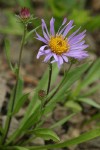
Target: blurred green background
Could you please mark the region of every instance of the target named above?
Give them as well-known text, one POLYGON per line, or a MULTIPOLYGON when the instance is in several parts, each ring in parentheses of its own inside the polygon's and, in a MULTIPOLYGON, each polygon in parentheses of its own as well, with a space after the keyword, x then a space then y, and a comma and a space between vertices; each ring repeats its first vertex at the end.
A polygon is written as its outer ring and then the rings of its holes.
MULTIPOLYGON (((40 18, 45 18, 47 21, 53 16, 57 19, 58 23, 62 21, 62 20, 65 16, 69 19, 73 19, 77 27, 82 26, 82 28, 86 28, 88 31, 92 32, 100 28, 100 17, 99 13, 100 9, 100 1, 98 0, 90 0, 92 1, 86 0, 46 0, 11 0, 8 2, 5 0, 0 0, 0 6, 1 16, 2 18, 2 13, 4 13, 7 20, 5 28, 1 28, 3 27, 1 23, 0 28, 0 32, 4 33, 17 34, 21 34, 21 29, 18 25, 14 16, 14 13, 18 13, 18 12, 20 9, 20 7, 26 7, 30 8, 30 11, 36 16, 40 18), (12 30, 13 29, 15 30, 12 30)), ((35 25, 38 25, 36 24, 38 23, 34 22, 35 25)), ((56 28, 58 25, 59 24, 56 24, 56 28)))

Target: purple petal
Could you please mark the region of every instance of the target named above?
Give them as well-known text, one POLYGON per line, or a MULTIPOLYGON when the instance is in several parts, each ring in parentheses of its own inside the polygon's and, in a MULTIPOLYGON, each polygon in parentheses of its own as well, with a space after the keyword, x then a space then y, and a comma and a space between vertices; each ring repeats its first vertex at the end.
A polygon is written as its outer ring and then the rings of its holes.
POLYGON ((68 37, 68 42, 80 29, 80 28, 77 30, 72 34, 68 37))
POLYGON ((69 26, 70 22, 72 25, 73 20, 72 20, 65 26, 64 26, 62 30, 58 33, 59 35, 63 33, 65 29, 69 26))
POLYGON ((46 51, 45 49, 45 54, 47 54, 51 52, 50 48, 49 50, 48 48, 46 51))
POLYGON ((46 44, 49 42, 42 37, 36 32, 36 34, 38 38, 35 39, 39 39, 37 40, 41 41, 46 44))
POLYGON ((81 41, 85 36, 85 34, 86 30, 81 33, 75 36, 67 42, 69 42, 69 44, 75 44, 81 41))
POLYGON ((65 25, 66 21, 67 23, 67 18, 64 18, 62 25, 65 25))
POLYGON ((53 52, 53 56, 56 61, 58 61, 58 56, 54 53, 53 52))
POLYGON ((40 47, 39 51, 37 55, 37 59, 42 55, 46 54, 45 53, 45 51, 44 50, 47 45, 43 45, 45 46, 40 47))
POLYGON ((67 56, 75 58, 80 60, 81 59, 88 57, 87 51, 83 51, 77 50, 79 51, 70 51, 66 54, 67 56))
POLYGON ((46 40, 49 41, 50 38, 48 36, 44 30, 43 26, 42 28, 43 34, 46 40))
POLYGON ((78 46, 82 46, 85 42, 85 40, 82 40, 84 41, 74 44, 74 42, 71 46, 70 44, 70 48, 77 47, 78 46))
POLYGON ((58 56, 58 62, 57 60, 58 65, 59 69, 63 63, 63 58, 60 56, 58 56))
POLYGON ((44 53, 40 51, 39 51, 37 55, 37 59, 41 58, 39 57, 45 54, 44 53))
POLYGON ((45 54, 42 52, 38 52, 37 57, 35 58, 39 59, 40 57, 41 56, 45 54))
POLYGON ((62 33, 59 33, 61 28, 63 27, 61 26, 64 26, 67 21, 67 18, 64 18, 63 22, 59 29, 58 30, 57 34, 61 35, 60 34, 62 33))
POLYGON ((52 53, 50 53, 45 57, 44 62, 48 62, 46 61, 50 60, 51 56, 52 58, 52 53))
POLYGON ((74 26, 72 26, 73 22, 73 20, 71 20, 68 24, 65 30, 64 31, 63 36, 65 37, 68 33, 74 26))
POLYGON ((66 63, 67 61, 68 63, 68 59, 63 53, 62 57, 66 63))
POLYGON ((46 24, 43 18, 42 20, 42 26, 46 32, 47 36, 50 37, 46 24))
POLYGON ((53 35, 54 37, 55 33, 54 26, 55 18, 54 20, 53 16, 50 22, 50 31, 51 35, 53 35))
POLYGON ((82 50, 80 49, 85 49, 89 46, 86 44, 83 45, 79 46, 81 45, 75 46, 71 46, 70 49, 73 50, 79 50, 77 49, 82 50))
POLYGON ((53 63, 58 62, 56 60, 52 60, 51 63, 53 63))
POLYGON ((73 46, 80 46, 84 44, 85 44, 85 40, 82 41, 76 44, 73 44, 73 46))
POLYGON ((41 46, 39 50, 40 51, 42 51, 43 52, 46 46, 47 47, 49 45, 43 45, 45 46, 41 46))

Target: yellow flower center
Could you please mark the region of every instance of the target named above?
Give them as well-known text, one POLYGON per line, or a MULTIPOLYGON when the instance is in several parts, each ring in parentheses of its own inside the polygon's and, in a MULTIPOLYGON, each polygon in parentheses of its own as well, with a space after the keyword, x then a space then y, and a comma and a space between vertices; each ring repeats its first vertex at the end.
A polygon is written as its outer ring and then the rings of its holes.
POLYGON ((52 52, 56 53, 57 55, 61 55, 63 53, 67 52, 69 49, 69 45, 67 40, 65 38, 64 40, 62 36, 58 36, 54 37, 53 36, 50 38, 49 45, 50 47, 52 52))

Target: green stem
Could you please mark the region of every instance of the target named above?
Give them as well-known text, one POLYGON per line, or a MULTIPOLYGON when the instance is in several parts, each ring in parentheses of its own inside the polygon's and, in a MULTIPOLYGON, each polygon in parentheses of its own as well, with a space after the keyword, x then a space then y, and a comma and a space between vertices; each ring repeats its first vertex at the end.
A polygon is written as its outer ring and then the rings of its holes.
POLYGON ((24 27, 24 31, 22 39, 20 51, 18 64, 17 77, 15 86, 14 91, 14 93, 11 105, 10 115, 7 116, 7 118, 4 131, 5 131, 2 139, 2 144, 4 144, 8 134, 11 122, 12 118, 12 114, 14 107, 14 105, 16 98, 17 91, 19 80, 20 69, 21 63, 22 53, 25 40, 25 37, 27 29, 27 25, 25 23, 24 27))
POLYGON ((53 64, 49 63, 49 77, 47 90, 47 96, 49 94, 51 82, 52 70, 52 65, 53 64))
MULTIPOLYGON (((54 92, 48 99, 45 104, 46 105, 55 95, 59 90, 64 82, 64 77, 63 79, 57 88, 54 92)), ((70 70, 72 66, 72 62, 69 66, 69 67, 66 74, 65 74, 67 77, 69 70, 70 72, 70 70)))

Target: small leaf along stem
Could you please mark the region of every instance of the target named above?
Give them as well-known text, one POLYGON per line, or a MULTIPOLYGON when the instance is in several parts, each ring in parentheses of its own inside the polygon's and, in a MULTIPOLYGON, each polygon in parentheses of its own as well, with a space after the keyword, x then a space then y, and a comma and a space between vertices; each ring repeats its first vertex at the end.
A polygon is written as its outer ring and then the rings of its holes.
POLYGON ((51 82, 52 70, 52 65, 53 64, 49 63, 49 77, 47 90, 47 96, 49 94, 51 82))
POLYGON ((10 115, 8 115, 6 120, 5 127, 4 132, 5 130, 2 140, 2 144, 4 144, 6 140, 9 130, 12 118, 12 114, 14 107, 14 105, 16 98, 17 91, 19 82, 20 69, 21 63, 22 54, 23 48, 25 42, 25 38, 27 30, 27 24, 24 24, 24 32, 22 37, 22 41, 21 44, 19 57, 18 66, 17 73, 16 84, 15 85, 13 97, 11 105, 10 115))

